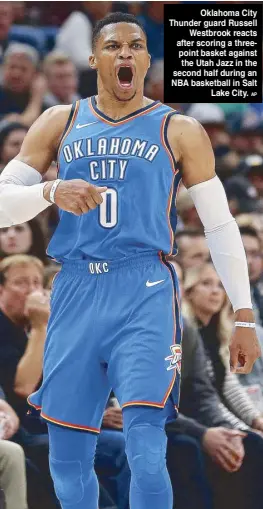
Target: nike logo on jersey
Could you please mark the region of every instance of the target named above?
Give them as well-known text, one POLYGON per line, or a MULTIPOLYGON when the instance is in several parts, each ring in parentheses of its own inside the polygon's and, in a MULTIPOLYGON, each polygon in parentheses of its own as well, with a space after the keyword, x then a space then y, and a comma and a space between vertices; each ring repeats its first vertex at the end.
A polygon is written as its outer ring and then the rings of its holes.
POLYGON ((91 125, 99 122, 97 121, 95 121, 90 123, 84 124, 78 124, 76 125, 76 129, 80 129, 91 125))
POLYGON ((151 287, 161 283, 165 281, 166 280, 162 280, 151 282, 148 280, 147 279, 146 285, 147 287, 151 287))

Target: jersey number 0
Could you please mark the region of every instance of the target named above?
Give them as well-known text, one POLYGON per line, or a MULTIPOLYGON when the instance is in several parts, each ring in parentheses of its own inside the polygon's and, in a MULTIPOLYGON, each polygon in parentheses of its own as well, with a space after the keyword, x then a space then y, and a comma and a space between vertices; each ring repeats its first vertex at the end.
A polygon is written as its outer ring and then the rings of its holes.
POLYGON ((117 210, 118 202, 118 198, 117 191, 113 188, 108 188, 103 195, 103 201, 99 207, 99 222, 102 227, 107 228, 112 228, 116 226, 118 218, 117 210))

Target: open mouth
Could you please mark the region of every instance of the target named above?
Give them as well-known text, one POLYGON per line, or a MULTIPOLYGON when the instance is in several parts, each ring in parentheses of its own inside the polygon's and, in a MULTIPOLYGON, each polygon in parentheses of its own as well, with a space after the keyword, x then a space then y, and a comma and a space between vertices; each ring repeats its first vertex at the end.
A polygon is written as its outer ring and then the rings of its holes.
POLYGON ((133 71, 132 67, 128 66, 120 66, 117 73, 118 83, 121 88, 126 89, 132 88, 133 82, 133 71))

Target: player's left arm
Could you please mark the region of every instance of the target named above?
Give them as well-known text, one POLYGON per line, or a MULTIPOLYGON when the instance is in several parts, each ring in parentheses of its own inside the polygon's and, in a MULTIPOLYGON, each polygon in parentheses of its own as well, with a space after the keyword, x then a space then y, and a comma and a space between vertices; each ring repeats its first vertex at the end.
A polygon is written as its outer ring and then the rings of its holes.
POLYGON ((235 220, 231 214, 223 186, 215 172, 215 164, 213 150, 208 136, 201 124, 194 119, 179 115, 175 115, 171 118, 168 128, 168 141, 176 159, 180 164, 183 182, 192 198, 204 228, 205 234, 213 262, 230 300, 235 313, 235 322, 243 322, 245 326, 235 326, 230 347, 230 360, 232 371, 239 373, 246 373, 250 372, 256 359, 260 356, 260 349, 255 330, 252 325, 246 328, 245 324, 254 324, 255 319, 252 308, 249 278, 246 257, 240 233, 235 220))

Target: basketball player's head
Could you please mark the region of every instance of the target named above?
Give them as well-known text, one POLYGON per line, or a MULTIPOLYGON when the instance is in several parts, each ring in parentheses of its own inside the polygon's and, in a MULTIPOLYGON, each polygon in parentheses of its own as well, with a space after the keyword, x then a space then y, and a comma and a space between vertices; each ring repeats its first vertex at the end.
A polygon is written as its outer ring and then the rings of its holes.
POLYGON ((137 94, 142 96, 145 76, 150 65, 150 56, 148 53, 146 35, 142 26, 135 16, 118 12, 110 14, 98 22, 95 26, 93 33, 93 55, 91 55, 89 60, 91 68, 96 69, 98 74, 98 85, 99 91, 105 90, 110 95, 121 101, 128 101, 134 98, 137 94))

